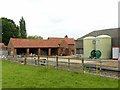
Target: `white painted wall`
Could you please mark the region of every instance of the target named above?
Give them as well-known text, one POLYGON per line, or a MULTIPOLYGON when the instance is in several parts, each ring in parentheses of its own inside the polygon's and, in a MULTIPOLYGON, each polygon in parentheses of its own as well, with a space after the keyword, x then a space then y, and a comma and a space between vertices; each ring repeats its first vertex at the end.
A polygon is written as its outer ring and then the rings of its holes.
POLYGON ((112 50, 112 59, 117 59, 117 61, 120 56, 120 47, 113 47, 112 50))
POLYGON ((8 55, 8 51, 7 50, 3 50, 1 51, 0 52, 0 56, 3 55, 8 55))

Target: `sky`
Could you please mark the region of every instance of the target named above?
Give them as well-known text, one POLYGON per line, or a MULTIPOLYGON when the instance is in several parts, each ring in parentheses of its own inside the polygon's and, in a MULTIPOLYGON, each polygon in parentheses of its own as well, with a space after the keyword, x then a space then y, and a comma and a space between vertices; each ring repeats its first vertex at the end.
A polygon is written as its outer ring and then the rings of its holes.
POLYGON ((119 0, 0 0, 0 6, 1 10, 0 17, 6 17, 15 21, 16 24, 19 25, 19 21, 22 16, 23 16, 26 22, 26 27, 28 36, 29 35, 36 35, 41 36, 45 39, 47 39, 49 37, 63 37, 66 35, 68 35, 68 37, 77 39, 92 31, 97 30, 107 29, 112 28, 117 28, 118 26, 118 4, 119 0))

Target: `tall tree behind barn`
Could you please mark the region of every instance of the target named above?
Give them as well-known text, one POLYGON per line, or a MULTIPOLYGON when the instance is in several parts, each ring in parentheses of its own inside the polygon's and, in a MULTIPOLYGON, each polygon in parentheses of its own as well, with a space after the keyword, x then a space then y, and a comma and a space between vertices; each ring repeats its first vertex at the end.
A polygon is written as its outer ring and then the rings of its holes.
POLYGON ((27 38, 26 25, 24 18, 22 17, 19 22, 20 26, 20 37, 23 38, 27 38))

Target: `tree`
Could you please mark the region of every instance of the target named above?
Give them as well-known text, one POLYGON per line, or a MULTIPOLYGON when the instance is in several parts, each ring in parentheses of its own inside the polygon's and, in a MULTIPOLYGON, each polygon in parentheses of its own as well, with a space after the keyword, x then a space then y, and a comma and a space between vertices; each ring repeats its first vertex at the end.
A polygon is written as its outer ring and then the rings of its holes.
POLYGON ((40 40, 44 38, 43 37, 35 35, 34 36, 30 36, 30 35, 26 38, 31 39, 36 39, 40 40))
POLYGON ((26 24, 24 18, 22 17, 19 22, 20 26, 19 30, 20 28, 20 35, 18 35, 22 38, 27 38, 26 28, 26 24))
POLYGON ((68 36, 66 34, 64 38, 68 38, 68 36))
POLYGON ((19 29, 13 20, 2 17, 1 20, 2 18, 2 42, 6 45, 7 45, 11 37, 12 38, 19 38, 19 29))

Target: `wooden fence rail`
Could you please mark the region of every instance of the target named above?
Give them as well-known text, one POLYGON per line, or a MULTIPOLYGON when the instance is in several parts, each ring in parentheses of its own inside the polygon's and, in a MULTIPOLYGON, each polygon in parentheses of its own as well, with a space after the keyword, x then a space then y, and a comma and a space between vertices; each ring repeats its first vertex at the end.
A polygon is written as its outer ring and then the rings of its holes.
POLYGON ((97 74, 102 73, 102 68, 105 67, 109 67, 109 66, 104 64, 109 61, 95 60, 86 60, 83 58, 73 58, 69 57, 53 56, 45 56, 29 57, 21 57, 23 58, 16 56, 8 56, 8 60, 9 60, 20 63, 25 65, 28 64, 40 66, 44 66, 48 67, 52 66, 56 68, 57 70, 62 69, 73 71, 81 73, 88 72, 92 72, 97 74))

